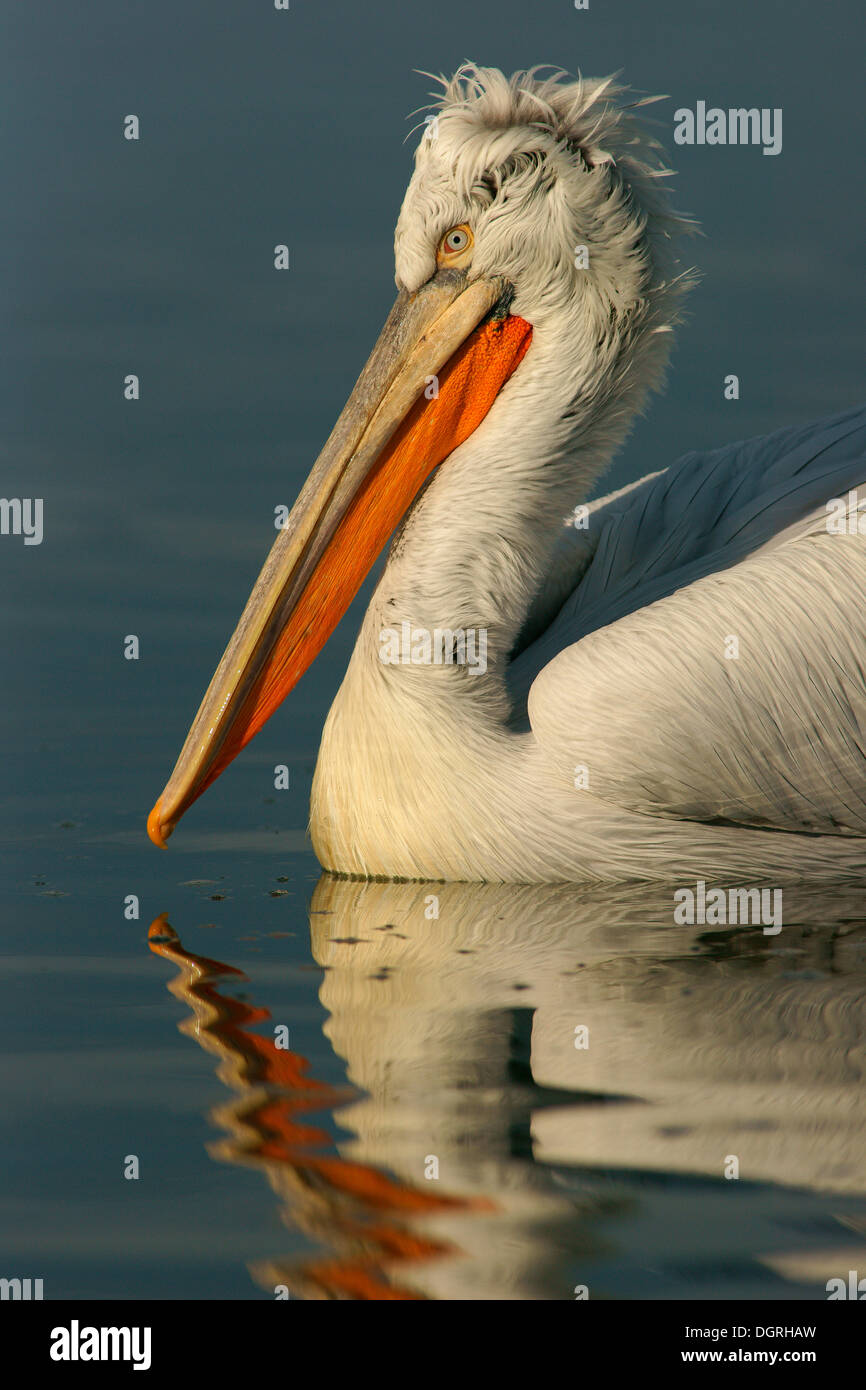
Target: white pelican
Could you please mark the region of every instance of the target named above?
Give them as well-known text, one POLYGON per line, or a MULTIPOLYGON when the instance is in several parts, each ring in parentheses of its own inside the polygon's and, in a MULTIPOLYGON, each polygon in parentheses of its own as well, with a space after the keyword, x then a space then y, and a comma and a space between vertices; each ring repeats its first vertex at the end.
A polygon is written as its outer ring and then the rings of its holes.
POLYGON ((584 530, 562 521, 589 492, 664 369, 688 274, 677 266, 676 243, 689 224, 669 207, 659 150, 611 80, 570 80, 464 65, 448 83, 423 137, 395 232, 397 301, 363 372, 268 558, 148 825, 152 840, 162 845, 186 809, 255 734, 318 654, 396 527, 386 567, 369 605, 347 673, 325 725, 313 788, 310 831, 319 860, 330 871, 367 877, 508 881, 754 878, 854 874, 866 869, 866 603, 866 518, 858 523, 857 484, 866 500, 866 413, 861 411, 695 455, 591 505, 584 530), (486 635, 486 660, 470 662, 461 646, 435 648, 436 632, 486 635), (398 663, 387 660, 394 634, 409 636, 398 663), (828 501, 847 519, 828 529, 828 501))

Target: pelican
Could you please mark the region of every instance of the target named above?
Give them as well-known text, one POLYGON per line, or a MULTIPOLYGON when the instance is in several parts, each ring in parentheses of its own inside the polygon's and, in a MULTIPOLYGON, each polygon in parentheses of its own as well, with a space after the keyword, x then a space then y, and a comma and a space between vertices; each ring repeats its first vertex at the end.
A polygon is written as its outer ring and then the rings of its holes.
POLYGON ((394 238, 398 300, 261 573, 147 825, 161 847, 180 818, 270 717, 320 651, 390 538, 388 556, 323 733, 310 803, 312 845, 326 870, 353 877, 507 882, 823 878, 856 876, 866 869, 866 524, 856 490, 866 500, 866 409, 684 458, 588 505, 595 484, 663 373, 692 273, 679 259, 680 238, 694 226, 671 206, 662 151, 617 83, 464 65, 445 82, 419 143, 394 238))

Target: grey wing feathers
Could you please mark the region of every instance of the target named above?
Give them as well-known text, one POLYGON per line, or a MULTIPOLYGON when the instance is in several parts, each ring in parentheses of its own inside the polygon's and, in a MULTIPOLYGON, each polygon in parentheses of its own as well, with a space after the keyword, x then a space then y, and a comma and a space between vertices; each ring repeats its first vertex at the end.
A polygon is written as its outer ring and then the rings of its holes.
POLYGON ((866 503, 866 412, 859 410, 810 426, 685 459, 593 510, 591 522, 599 527, 592 561, 546 633, 520 659, 541 669, 530 689, 529 715, 534 735, 565 777, 584 767, 591 793, 623 807, 653 815, 818 833, 866 835, 866 536, 857 529, 858 515, 842 535, 827 532, 827 501, 858 487, 866 503))

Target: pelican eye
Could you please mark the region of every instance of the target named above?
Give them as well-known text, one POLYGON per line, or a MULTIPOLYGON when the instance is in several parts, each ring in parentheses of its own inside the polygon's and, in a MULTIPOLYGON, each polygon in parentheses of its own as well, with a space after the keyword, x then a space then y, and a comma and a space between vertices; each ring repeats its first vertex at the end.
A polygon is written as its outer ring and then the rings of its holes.
POLYGON ((470 249, 473 243, 473 235, 469 225, 461 224, 448 230, 444 235, 439 243, 438 254, 439 259, 451 259, 461 256, 470 249))

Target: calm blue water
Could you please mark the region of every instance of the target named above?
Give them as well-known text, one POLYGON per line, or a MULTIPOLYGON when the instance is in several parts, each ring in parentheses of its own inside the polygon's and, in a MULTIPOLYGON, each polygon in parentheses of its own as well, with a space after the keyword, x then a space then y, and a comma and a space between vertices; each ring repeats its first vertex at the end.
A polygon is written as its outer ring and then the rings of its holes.
POLYGON ((191 814, 163 856, 147 843, 143 825, 273 535, 273 506, 291 501, 358 372, 393 297, 391 234, 412 158, 404 118, 431 86, 412 69, 451 70, 466 56, 510 69, 544 61, 593 74, 619 69, 638 88, 672 94, 658 113, 669 145, 672 110, 697 102, 784 108, 784 152, 774 159, 752 149, 677 149, 678 199, 705 227, 692 253, 704 276, 675 357, 668 391, 636 430, 610 476, 614 486, 697 448, 841 410, 862 398, 862 181, 851 176, 861 105, 854 4, 735 3, 704 17, 683 0, 589 8, 483 0, 409 12, 397 4, 294 4, 288 13, 225 3, 121 7, 20 7, 3 19, 2 178, 6 188, 2 494, 45 498, 45 541, 36 548, 2 536, 3 864, 0 1276, 44 1278, 46 1297, 268 1297, 284 1282, 294 1296, 571 1299, 576 1284, 600 1298, 823 1298, 826 1279, 866 1265, 866 1168, 863 1151, 863 899, 800 890, 781 945, 757 932, 673 929, 669 899, 657 893, 441 887, 440 919, 428 921, 418 886, 323 883, 305 835, 309 787, 322 722, 352 647, 358 604, 287 705, 191 814), (289 244, 293 270, 275 276, 271 247, 289 244), (125 373, 141 375, 141 401, 123 402, 125 373), (140 114, 141 141, 120 138, 126 113, 140 114), (291 790, 272 790, 274 764, 290 765, 291 790), (738 373, 742 399, 723 401, 722 378, 738 373), (601 1045, 577 1051, 573 1029, 584 1024, 601 1045), (140 637, 140 660, 123 660, 125 635, 140 637), (739 1156, 740 1179, 724 1178, 727 1155, 739 1156))

